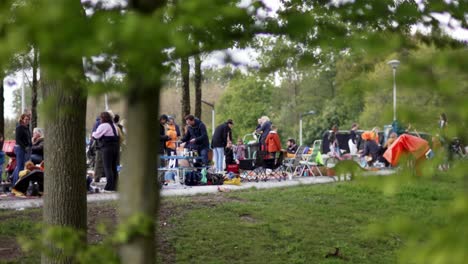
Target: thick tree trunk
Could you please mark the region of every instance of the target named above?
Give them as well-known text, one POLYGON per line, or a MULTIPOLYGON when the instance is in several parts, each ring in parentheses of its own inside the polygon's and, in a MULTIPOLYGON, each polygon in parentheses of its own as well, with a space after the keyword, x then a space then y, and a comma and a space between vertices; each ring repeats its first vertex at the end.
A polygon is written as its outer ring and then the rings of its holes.
POLYGON ((195 55, 195 74, 194 78, 195 86, 195 116, 196 116, 200 119, 202 119, 201 113, 202 115, 201 107, 202 101, 201 103, 202 95, 202 78, 201 63, 202 63, 199 55, 195 55))
POLYGON ((32 115, 31 120, 31 128, 34 128, 38 126, 37 116, 38 92, 38 65, 39 67, 38 60, 38 52, 37 47, 33 47, 33 54, 32 71, 33 75, 32 78, 32 82, 31 111, 32 115))
MULTIPOLYGON (((77 82, 68 82, 56 80, 48 80, 43 82, 48 100, 52 101, 51 107, 47 113, 47 121, 45 127, 45 147, 46 151, 45 156, 44 200, 43 219, 46 227, 71 227, 83 232, 83 240, 86 241, 87 218, 86 184, 85 135, 86 97, 82 92, 77 82)), ((71 259, 67 258, 63 259, 59 251, 55 251, 56 255, 52 257, 43 254, 41 263, 71 263, 71 259)))
POLYGON ((182 92, 181 103, 182 109, 181 114, 182 112, 181 118, 182 118, 181 122, 183 129, 184 132, 185 130, 185 122, 184 117, 189 114, 190 114, 190 83, 189 85, 190 77, 189 79, 190 71, 189 57, 185 57, 181 59, 181 65, 182 87, 182 92))
MULTIPOLYGON (((159 193, 157 169, 157 157, 159 146, 159 132, 158 115, 157 111, 159 108, 159 87, 145 88, 146 92, 142 95, 134 96, 130 96, 127 102, 128 133, 126 154, 124 158, 124 166, 119 188, 120 194, 120 207, 121 225, 126 226, 137 219, 137 229, 143 231, 144 235, 140 234, 130 234, 130 240, 121 247, 121 263, 130 263, 135 264, 150 263, 154 263, 156 259, 155 228, 155 219, 158 207, 159 199, 159 193), (151 223, 147 226, 143 223, 151 223)), ((144 87, 138 84, 134 84, 130 87, 135 91, 144 87)), ((131 232, 131 228, 126 228, 131 232)))

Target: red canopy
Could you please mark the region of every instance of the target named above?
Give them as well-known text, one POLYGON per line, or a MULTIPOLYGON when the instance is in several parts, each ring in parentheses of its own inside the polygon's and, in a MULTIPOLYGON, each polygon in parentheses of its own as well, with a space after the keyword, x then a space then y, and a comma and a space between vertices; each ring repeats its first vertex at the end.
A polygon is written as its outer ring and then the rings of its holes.
POLYGON ((388 147, 383 156, 387 161, 391 163, 392 166, 396 166, 402 154, 406 153, 410 153, 417 159, 422 158, 429 149, 429 145, 427 141, 419 137, 413 136, 408 134, 404 134, 399 136, 392 145, 388 147))

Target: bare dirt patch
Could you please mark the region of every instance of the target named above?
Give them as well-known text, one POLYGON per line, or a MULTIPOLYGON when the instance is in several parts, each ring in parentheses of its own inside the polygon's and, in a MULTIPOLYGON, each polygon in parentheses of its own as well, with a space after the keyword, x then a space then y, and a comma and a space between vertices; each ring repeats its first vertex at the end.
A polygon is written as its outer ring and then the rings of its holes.
MULTIPOLYGON (((190 203, 174 203, 167 199, 163 199, 160 208, 158 218, 157 242, 159 257, 164 263, 175 263, 175 250, 169 241, 168 234, 171 228, 175 228, 170 218, 179 218, 193 208, 206 207, 215 207, 222 203, 233 202, 245 202, 237 197, 231 197, 227 194, 221 193, 190 197, 190 203)), ((106 235, 101 234, 98 230, 98 225, 104 225, 108 234, 112 234, 118 223, 118 212, 117 203, 113 202, 107 202, 88 205, 88 232, 87 237, 89 243, 93 244, 102 242, 106 235)), ((21 247, 18 244, 15 237, 9 237, 5 236, 0 238, 0 259, 8 261, 18 260, 22 255, 21 247)), ((8 219, 24 219, 25 217, 34 222, 38 222, 42 221, 42 210, 34 210, 32 211, 16 211, 0 216, 0 223, 8 219)), ((255 222, 256 220, 248 215, 241 215, 240 218, 244 221, 255 222)))

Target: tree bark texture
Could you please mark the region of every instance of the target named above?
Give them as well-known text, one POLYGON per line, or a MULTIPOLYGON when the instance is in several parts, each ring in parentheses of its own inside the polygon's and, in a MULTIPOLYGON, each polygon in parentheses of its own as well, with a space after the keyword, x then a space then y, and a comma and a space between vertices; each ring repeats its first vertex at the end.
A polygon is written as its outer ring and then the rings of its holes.
MULTIPOLYGON (((121 247, 121 263, 143 264, 144 263, 154 263, 156 259, 155 228, 156 224, 155 220, 159 202, 159 193, 157 169, 157 158, 159 147, 159 121, 158 117, 159 101, 159 86, 144 89, 146 93, 135 97, 129 96, 127 103, 127 117, 128 121, 127 130, 127 145, 126 154, 124 158, 125 162, 119 187, 120 195, 120 209, 121 225, 125 226, 129 223, 131 218, 139 215, 147 218, 151 223, 149 232, 145 235, 130 235, 130 240, 121 247)), ((138 89, 142 89, 142 85, 134 83, 131 87, 135 92, 138 89)), ((141 228, 144 224, 138 224, 141 228)))
POLYGON ((184 117, 189 114, 190 114, 190 83, 189 85, 190 79, 190 68, 189 59, 188 57, 184 57, 182 58, 181 59, 181 64, 182 86, 182 92, 181 103, 182 109, 181 114, 182 112, 181 119, 182 117, 181 123, 184 129, 183 129, 185 132, 185 122, 184 117))
POLYGON ((202 102, 201 103, 202 97, 202 77, 201 64, 202 62, 200 58, 200 55, 195 55, 195 74, 194 78, 195 88, 195 116, 196 116, 200 119, 202 119, 201 113, 202 114, 201 106, 202 102))
MULTIPOLYGON (((43 219, 46 227, 71 227, 83 232, 83 238, 86 242, 87 217, 86 182, 85 128, 86 106, 86 99, 77 83, 54 80, 43 81, 46 93, 48 108, 46 115, 47 121, 45 127, 45 167, 44 188, 44 200, 43 219)), ((42 263, 71 263, 70 258, 60 259, 60 253, 51 257, 42 254, 42 263)))

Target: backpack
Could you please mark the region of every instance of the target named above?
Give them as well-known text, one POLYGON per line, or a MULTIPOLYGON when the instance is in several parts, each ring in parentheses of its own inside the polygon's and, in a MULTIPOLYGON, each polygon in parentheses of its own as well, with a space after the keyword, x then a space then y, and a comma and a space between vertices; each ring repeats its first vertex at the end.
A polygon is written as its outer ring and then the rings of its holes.
POLYGON ((207 178, 208 184, 215 185, 222 185, 224 181, 223 175, 221 174, 211 173, 207 173, 207 178))
POLYGON ((199 185, 201 178, 201 173, 197 171, 190 171, 185 173, 185 185, 190 186, 194 186, 199 185))

